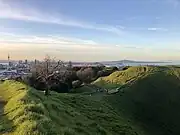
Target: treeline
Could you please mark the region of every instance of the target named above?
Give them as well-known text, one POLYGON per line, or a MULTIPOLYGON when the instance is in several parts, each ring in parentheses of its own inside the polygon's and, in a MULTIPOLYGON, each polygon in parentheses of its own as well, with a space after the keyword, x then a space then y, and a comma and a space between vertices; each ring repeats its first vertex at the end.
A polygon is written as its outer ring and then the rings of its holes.
POLYGON ((71 89, 81 87, 82 84, 88 84, 100 77, 108 76, 109 75, 115 71, 119 70, 118 69, 117 67, 110 67, 108 68, 104 66, 90 67, 92 66, 82 67, 73 67, 71 61, 67 64, 65 64, 61 61, 56 62, 49 57, 46 57, 43 62, 40 62, 33 65, 31 71, 31 76, 29 76, 23 79, 24 82, 32 87, 33 87, 39 90, 45 90, 45 94, 48 95, 50 90, 55 91, 61 93, 70 92, 71 89))

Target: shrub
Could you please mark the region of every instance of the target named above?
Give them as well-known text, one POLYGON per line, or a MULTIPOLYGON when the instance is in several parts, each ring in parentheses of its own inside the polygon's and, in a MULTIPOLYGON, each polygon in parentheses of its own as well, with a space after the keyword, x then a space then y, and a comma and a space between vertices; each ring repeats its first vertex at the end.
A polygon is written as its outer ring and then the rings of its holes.
POLYGON ((92 68, 84 68, 86 69, 82 69, 77 72, 77 75, 79 79, 80 80, 85 83, 90 83, 93 79, 95 76, 94 72, 92 68))
POLYGON ((83 83, 79 80, 74 81, 72 82, 73 88, 77 88, 81 86, 82 84, 83 83))

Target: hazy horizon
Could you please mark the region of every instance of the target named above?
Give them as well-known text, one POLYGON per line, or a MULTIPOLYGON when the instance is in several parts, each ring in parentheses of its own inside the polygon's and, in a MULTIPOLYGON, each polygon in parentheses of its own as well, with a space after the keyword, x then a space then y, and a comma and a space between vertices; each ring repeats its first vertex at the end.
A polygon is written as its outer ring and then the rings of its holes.
MULTIPOLYGON (((141 63, 145 63, 143 62, 148 63, 162 63, 160 62, 165 63, 170 63, 168 62, 173 63, 180 63, 180 60, 141 60, 125 59, 120 59, 118 60, 111 60, 95 61, 85 61, 87 60, 82 61, 78 61, 66 60, 62 60, 65 62, 69 62, 69 61, 77 63, 94 63, 98 62, 103 63, 107 63, 111 62, 109 63, 123 62, 123 61, 127 63, 132 62, 141 63)), ((18 62, 19 60, 26 61, 24 60, 32 61, 37 60, 42 61, 45 59, 10 59, 10 61, 18 62)), ((8 58, 6 59, 0 59, 0 63, 5 63, 3 62, 7 63, 8 62, 8 58)), ((59 59, 51 57, 52 59, 57 61, 61 59, 59 59)))
POLYGON ((89 62, 100 61, 132 60, 141 61, 162 61, 173 60, 175 61, 180 59, 180 38, 179 40, 180 32, 180 0, 140 0, 134 1, 130 0, 122 1, 113 1, 107 0, 102 2, 93 0, 84 1, 78 0, 74 1, 70 0, 53 0, 49 1, 39 0, 29 0, 25 1, 17 0, 0 0, 0 59, 5 60, 7 59, 7 55, 10 54, 13 60, 26 59, 31 60, 38 59, 42 60, 46 54, 65 61, 85 61, 89 62))

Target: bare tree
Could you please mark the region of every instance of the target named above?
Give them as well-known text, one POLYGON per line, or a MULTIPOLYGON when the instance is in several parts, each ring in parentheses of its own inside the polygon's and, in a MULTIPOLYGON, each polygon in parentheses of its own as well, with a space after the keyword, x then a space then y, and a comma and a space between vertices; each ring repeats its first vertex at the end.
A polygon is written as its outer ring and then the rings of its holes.
POLYGON ((69 61, 67 66, 68 70, 72 70, 73 66, 71 61, 69 61))
POLYGON ((50 58, 50 56, 46 55, 46 56, 43 62, 40 63, 35 65, 36 75, 37 76, 37 80, 41 80, 46 85, 45 94, 45 95, 49 95, 50 83, 52 78, 56 73, 60 72, 60 70, 64 67, 65 67, 64 63, 61 61, 55 62, 55 60, 50 58))

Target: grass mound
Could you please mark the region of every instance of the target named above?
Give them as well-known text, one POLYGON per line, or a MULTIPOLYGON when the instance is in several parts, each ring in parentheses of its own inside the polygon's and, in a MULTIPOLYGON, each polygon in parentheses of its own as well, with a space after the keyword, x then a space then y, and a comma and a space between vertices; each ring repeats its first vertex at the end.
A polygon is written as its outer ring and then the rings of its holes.
POLYGON ((159 72, 159 71, 164 69, 166 67, 161 67, 160 69, 160 67, 144 66, 139 66, 137 67, 131 67, 126 70, 121 71, 117 71, 106 77, 103 77, 99 78, 95 81, 92 83, 94 84, 101 87, 108 88, 116 88, 123 85, 133 81, 136 80, 141 77, 155 72, 159 72))
POLYGON ((47 97, 41 92, 33 89, 23 84, 12 81, 6 81, 0 85, 0 134, 5 135, 95 135, 171 135, 179 135, 180 133, 180 86, 180 68, 176 67, 132 67, 124 71, 118 71, 106 77, 97 80, 93 83, 104 88, 110 88, 122 86, 123 91, 115 94, 106 94, 102 92, 95 92, 96 85, 91 85, 76 89, 78 93, 60 94, 51 91, 51 95, 47 97))
POLYGON ((72 94, 60 94, 53 92, 50 97, 45 97, 42 92, 37 91, 23 84, 17 82, 11 81, 6 81, 0 85, 0 100, 6 103, 1 106, 0 125, 0 134, 5 135, 90 135, 94 134, 101 135, 135 135, 139 134, 129 122, 115 111, 113 109, 111 106, 102 101, 91 100, 88 95, 72 94))
MULTIPOLYGON (((106 99, 113 107, 120 111, 137 124, 144 128, 149 134, 158 135, 176 135, 180 134, 180 123, 179 125, 180 117, 180 69, 171 67, 172 68, 164 68, 162 67, 155 71, 153 70, 149 72, 143 76, 139 77, 135 82, 129 84, 129 86, 124 88, 124 94, 120 93, 115 95, 107 96, 106 99)), ((113 78, 120 81, 117 83, 124 83, 124 77, 120 78, 113 78), (121 81, 122 78, 122 82, 121 81)), ((106 79, 111 77, 113 77, 109 75, 106 79)))

